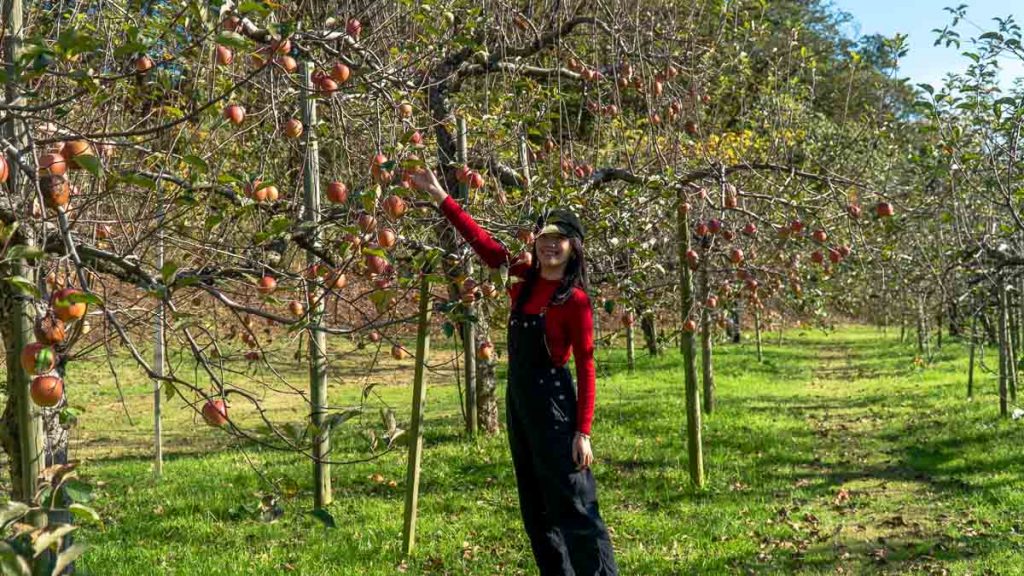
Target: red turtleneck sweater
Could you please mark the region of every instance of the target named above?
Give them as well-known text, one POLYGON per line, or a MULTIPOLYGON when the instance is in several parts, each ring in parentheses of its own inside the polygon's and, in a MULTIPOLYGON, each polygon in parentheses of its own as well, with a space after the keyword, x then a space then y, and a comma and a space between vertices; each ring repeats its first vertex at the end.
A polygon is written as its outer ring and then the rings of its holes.
MULTIPOLYGON (((577 385, 577 431, 590 435, 595 395, 595 377, 592 310, 589 298, 583 290, 575 287, 572 294, 564 304, 549 307, 545 315, 546 336, 552 360, 557 366, 566 365, 571 353, 575 361, 577 385)), ((441 211, 487 265, 493 269, 509 262, 510 255, 507 249, 482 228, 449 196, 440 205, 441 211)), ((538 314, 549 301, 561 282, 538 278, 528 302, 524 304, 523 313, 538 314)), ((528 267, 523 265, 516 265, 509 268, 510 276, 524 277, 528 267)), ((509 292, 511 301, 515 303, 523 282, 510 284, 509 292)))

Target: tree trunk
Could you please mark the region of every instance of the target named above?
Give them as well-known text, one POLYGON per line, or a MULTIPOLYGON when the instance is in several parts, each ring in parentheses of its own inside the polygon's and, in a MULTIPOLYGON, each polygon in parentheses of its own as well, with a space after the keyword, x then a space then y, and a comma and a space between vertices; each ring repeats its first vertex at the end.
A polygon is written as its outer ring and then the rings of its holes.
POLYGON ((656 322, 653 311, 648 310, 644 310, 641 316, 641 329, 643 333, 646 347, 650 356, 657 356, 659 352, 657 338, 656 322))
POLYGON ((977 338, 975 332, 976 322, 976 318, 972 318, 970 337, 968 377, 967 394, 967 398, 973 398, 974 384, 974 375, 977 338))
POLYGON ((732 321, 731 327, 729 333, 732 343, 737 344, 741 343, 742 329, 740 324, 742 303, 738 302, 729 310, 730 318, 732 321))
POLYGON ((756 308, 753 313, 754 319, 756 349, 756 351, 758 364, 763 362, 763 353, 761 332, 760 313, 756 308))
MULTIPOLYGON (((495 375, 495 360, 481 360, 476 361, 476 393, 478 430, 485 434, 492 435, 499 431, 500 419, 497 398, 497 385, 495 375)), ((486 328, 488 326, 486 318, 482 318, 481 323, 478 327, 478 335, 482 341, 489 341, 489 334, 486 328)))
POLYGON ((926 357, 926 343, 927 339, 926 330, 926 317, 924 307, 924 296, 919 296, 917 300, 917 347, 918 353, 922 358, 926 357))
MULTIPOLYGON (((20 293, 10 283, 0 282, 0 299, 4 305, 1 309, 10 311, 10 317, 0 319, 0 327, 5 347, 7 374, 6 403, 0 428, 0 440, 8 457, 8 463, 11 479, 11 499, 29 503, 34 497, 43 452, 41 420, 30 399, 30 378, 21 367, 20 354, 23 347, 32 341, 32 323, 35 317, 35 310, 30 298, 20 293)), ((3 57, 7 64, 6 101, 11 106, 25 105, 14 64, 18 57, 24 32, 23 4, 21 0, 3 0, 0 21, 4 24, 3 57)), ((9 176, 7 185, 10 199, 21 215, 27 213, 35 197, 34 188, 19 167, 22 159, 20 153, 8 153, 9 176)), ((3 123, 2 134, 17 150, 31 154, 28 137, 28 128, 24 121, 8 116, 3 123)), ((10 263, 2 272, 4 276, 21 276, 36 285, 35 272, 22 258, 10 263)), ((26 246, 35 246, 33 226, 20 226, 18 232, 26 246)))

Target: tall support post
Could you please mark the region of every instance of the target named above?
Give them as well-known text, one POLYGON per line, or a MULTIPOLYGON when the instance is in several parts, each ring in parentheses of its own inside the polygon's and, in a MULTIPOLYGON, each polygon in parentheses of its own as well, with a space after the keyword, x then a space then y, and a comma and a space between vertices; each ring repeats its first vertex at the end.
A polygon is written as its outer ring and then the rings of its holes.
MULTIPOLYGON (((161 379, 153 379, 153 394, 154 458, 153 467, 154 477, 158 479, 162 477, 162 396, 161 379)), ((154 359, 153 370, 159 376, 164 376, 165 357, 164 315, 165 311, 164 302, 161 297, 156 306, 154 322, 154 359)), ((157 240, 156 269, 161 271, 164 266, 165 254, 164 233, 163 226, 165 214, 165 206, 162 186, 158 186, 157 240)))
MULTIPOLYGON (((691 481, 696 487, 703 487, 705 481, 703 463, 701 429, 701 413, 695 360, 696 350, 694 332, 684 330, 682 334, 682 348, 684 363, 684 379, 686 406, 686 431, 688 451, 688 465, 691 481)), ((678 260, 680 264, 681 310, 681 325, 687 321, 694 307, 694 294, 691 270, 687 263, 686 253, 690 248, 690 231, 688 221, 688 211, 683 209, 685 198, 684 192, 680 190, 677 205, 678 260)))
POLYGON ((412 412, 406 482, 406 492, 403 531, 403 551, 406 556, 411 554, 415 545, 420 470, 422 461, 424 408, 426 399, 425 366, 429 353, 429 327, 431 315, 429 283, 429 275, 424 272, 419 292, 419 303, 412 412))
MULTIPOLYGON (((713 323, 709 307, 706 305, 701 307, 701 347, 702 369, 703 399, 703 408, 705 413, 709 414, 713 413, 715 402, 715 390, 713 356, 713 323)), ((705 303, 710 296, 710 273, 707 263, 707 258, 702 264, 702 270, 700 278, 700 295, 705 303)))
MULTIPOLYGON (((306 280, 306 291, 308 302, 309 366, 310 393, 312 406, 311 421, 317 432, 313 438, 314 488, 314 509, 322 509, 331 503, 330 432, 326 419, 328 407, 326 355, 326 335, 322 329, 324 310, 324 305, 315 277, 306 280)), ((305 142, 304 189, 304 205, 303 220, 312 224, 309 229, 310 241, 314 249, 318 251, 322 245, 322 234, 319 228, 321 200, 320 196, 318 143, 316 133, 317 116, 312 77, 314 63, 306 61, 303 65, 302 107, 305 142)), ((318 258, 312 250, 307 255, 307 265, 311 267, 318 265, 318 258)))
POLYGON ((977 319, 976 315, 972 315, 971 327, 969 336, 970 340, 969 359, 968 375, 967 396, 969 399, 973 399, 974 387, 975 357, 976 353, 977 340, 976 329, 977 319))
MULTIPOLYGON (((475 323, 468 319, 463 322, 461 327, 464 357, 465 405, 465 424, 466 432, 471 436, 475 436, 478 429, 476 340, 475 323)), ((467 131, 465 118, 460 116, 456 118, 457 138, 457 146, 456 153, 458 162, 465 164, 467 160, 467 131)), ((464 202, 468 200, 469 190, 468 183, 460 182, 458 186, 458 200, 464 202)), ((464 271, 467 278, 473 274, 473 262, 471 258, 465 263, 464 271)), ((474 316, 477 306, 473 304, 466 304, 467 315, 474 316)))

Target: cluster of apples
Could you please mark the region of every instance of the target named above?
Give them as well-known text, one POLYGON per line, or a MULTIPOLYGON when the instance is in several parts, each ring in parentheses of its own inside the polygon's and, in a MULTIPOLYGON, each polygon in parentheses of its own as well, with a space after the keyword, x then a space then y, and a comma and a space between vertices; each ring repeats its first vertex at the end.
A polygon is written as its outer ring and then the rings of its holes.
POLYGON ((87 304, 76 300, 76 296, 82 293, 74 288, 63 288, 52 293, 46 313, 36 320, 33 331, 36 341, 28 344, 21 350, 20 363, 26 374, 33 377, 30 389, 30 395, 34 403, 42 407, 54 407, 62 400, 64 392, 64 382, 55 372, 57 357, 57 348, 64 345, 68 330, 67 323, 81 321, 87 311, 87 304))
POLYGON ((68 171, 80 170, 84 168, 84 157, 94 156, 94 150, 86 140, 71 140, 59 144, 55 149, 40 156, 38 162, 39 185, 45 207, 54 210, 60 210, 67 207, 73 192, 73 188, 68 177, 68 171))

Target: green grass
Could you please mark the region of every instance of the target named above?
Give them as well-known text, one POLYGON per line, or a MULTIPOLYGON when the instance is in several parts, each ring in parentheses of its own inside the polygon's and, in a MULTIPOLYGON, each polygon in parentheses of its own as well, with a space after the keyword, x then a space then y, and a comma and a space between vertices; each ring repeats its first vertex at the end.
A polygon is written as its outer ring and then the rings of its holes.
MULTIPOLYGON (((696 491, 689 484, 682 430, 684 410, 679 354, 674 350, 655 360, 641 354, 635 374, 626 374, 622 350, 599 350, 598 408, 593 432, 601 510, 611 530, 622 574, 837 573, 1024 574, 1020 511, 1024 505, 1024 434, 1021 423, 999 419, 992 375, 979 376, 975 401, 965 400, 966 354, 961 344, 949 341, 927 368, 914 366, 914 350, 869 328, 849 328, 835 334, 789 332, 782 346, 766 345, 764 363, 758 365, 750 345, 717 347, 718 407, 704 423, 707 487, 696 491)), ((369 463, 334 467, 335 501, 330 510, 339 525, 331 530, 310 515, 311 463, 298 457, 247 446, 198 424, 177 399, 168 405, 168 454, 162 481, 154 481, 147 453, 148 382, 123 382, 135 425, 128 425, 111 383, 96 367, 82 366, 74 393, 91 407, 76 438, 76 455, 87 459, 82 471, 102 486, 97 505, 106 522, 102 529, 84 529, 78 538, 92 546, 78 566, 94 574, 535 574, 518 515, 514 479, 504 435, 471 441, 461 437, 456 390, 439 382, 429 388, 417 550, 404 565, 400 554, 405 460, 404 451, 369 463), (261 494, 280 493, 284 516, 274 523, 261 522, 257 508, 261 494), (370 479, 375 473, 398 483, 394 488, 370 479)), ((411 394, 408 386, 392 385, 375 389, 407 421, 411 394)), ((355 402, 362 380, 335 386, 334 403, 355 402)), ((357 439, 341 437, 346 454, 357 454, 357 439)), ((303 407, 290 406, 296 419, 303 407)), ((301 383, 298 368, 289 374, 301 383)))

